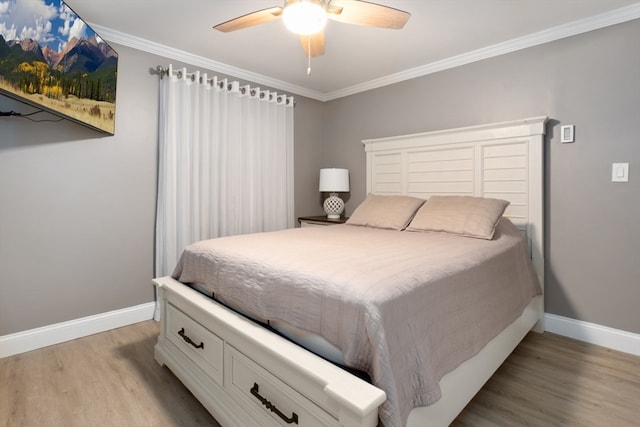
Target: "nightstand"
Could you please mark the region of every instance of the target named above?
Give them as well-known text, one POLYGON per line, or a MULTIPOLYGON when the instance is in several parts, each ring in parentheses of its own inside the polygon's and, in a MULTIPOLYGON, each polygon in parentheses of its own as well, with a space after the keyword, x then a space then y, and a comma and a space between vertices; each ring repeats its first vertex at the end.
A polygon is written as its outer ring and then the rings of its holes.
POLYGON ((307 217, 299 217, 298 221, 302 227, 313 226, 327 226, 340 224, 344 224, 348 219, 348 217, 341 217, 338 219, 330 219, 325 216, 311 216, 307 217))

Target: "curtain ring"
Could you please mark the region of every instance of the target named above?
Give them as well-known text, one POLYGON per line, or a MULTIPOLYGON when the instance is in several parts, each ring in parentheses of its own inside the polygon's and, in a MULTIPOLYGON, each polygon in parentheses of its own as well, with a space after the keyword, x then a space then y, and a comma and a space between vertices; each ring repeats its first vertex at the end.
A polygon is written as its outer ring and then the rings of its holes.
POLYGON ((236 84, 239 88, 239 92, 244 95, 248 92, 252 97, 257 96, 263 101, 266 97, 270 101, 276 99, 279 104, 283 102, 286 105, 291 105, 295 106, 296 103, 293 97, 290 97, 286 95, 280 95, 275 92, 265 91, 261 91, 259 87, 253 88, 249 85, 239 87, 239 82, 235 82, 227 83, 228 79, 220 80, 215 76, 210 79, 206 78, 208 74, 202 74, 199 72, 191 73, 187 73, 185 68, 174 71, 170 63, 168 69, 160 65, 156 66, 156 70, 162 80, 163 76, 170 76, 174 75, 179 79, 185 79, 188 77, 193 82, 198 80, 200 84, 209 84, 213 87, 217 87, 224 90, 226 82, 226 87, 228 91, 232 91, 236 84), (196 73, 198 78, 196 79, 196 73))

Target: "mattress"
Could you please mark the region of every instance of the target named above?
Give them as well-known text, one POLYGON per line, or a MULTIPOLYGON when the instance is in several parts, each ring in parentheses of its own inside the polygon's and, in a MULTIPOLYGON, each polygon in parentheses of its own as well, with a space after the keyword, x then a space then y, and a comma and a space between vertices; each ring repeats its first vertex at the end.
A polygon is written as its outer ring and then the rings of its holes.
POLYGON ((214 299, 235 311, 261 324, 272 329, 281 335, 312 352, 337 365, 346 366, 344 360, 344 356, 341 350, 330 343, 321 335, 298 328, 283 321, 266 319, 261 317, 246 310, 240 305, 225 300, 223 296, 217 297, 214 295, 204 286, 198 283, 194 283, 189 285, 196 290, 214 299))
POLYGON ((292 229, 276 232, 218 238, 195 243, 185 250, 173 275, 179 281, 198 285, 208 293, 252 317, 269 323, 273 326, 291 326, 312 336, 319 335, 336 350, 341 362, 350 367, 367 372, 373 384, 385 391, 388 399, 380 409, 380 419, 388 427, 403 426, 412 407, 430 405, 441 397, 438 382, 441 377, 475 354, 491 339, 521 314, 523 309, 540 290, 521 234, 507 219, 499 222, 493 241, 429 232, 396 231, 349 225, 292 229))

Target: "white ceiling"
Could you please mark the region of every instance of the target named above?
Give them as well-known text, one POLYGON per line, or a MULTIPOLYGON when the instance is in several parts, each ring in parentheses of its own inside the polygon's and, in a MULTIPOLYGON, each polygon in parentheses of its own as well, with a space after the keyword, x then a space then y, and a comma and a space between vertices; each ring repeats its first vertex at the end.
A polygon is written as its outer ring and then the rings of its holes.
POLYGON ((144 50, 171 58, 320 100, 327 100, 527 47, 640 17, 640 0, 374 0, 374 2, 410 12, 412 17, 402 30, 390 30, 350 25, 329 21, 326 30, 326 54, 311 60, 311 76, 306 75, 307 61, 297 36, 288 32, 280 20, 229 33, 222 33, 211 29, 214 25, 256 10, 284 4, 282 0, 112 0, 106 1, 66 0, 67 4, 106 40, 144 50))

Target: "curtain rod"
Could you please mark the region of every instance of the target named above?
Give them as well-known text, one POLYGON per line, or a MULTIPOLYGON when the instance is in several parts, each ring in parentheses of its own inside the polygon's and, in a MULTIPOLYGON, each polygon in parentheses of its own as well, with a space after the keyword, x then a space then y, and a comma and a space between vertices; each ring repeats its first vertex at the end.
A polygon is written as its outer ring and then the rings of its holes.
POLYGON ((236 85, 238 91, 244 95, 248 89, 251 96, 259 96, 260 99, 264 99, 268 94, 270 102, 274 100, 279 103, 283 102, 287 105, 292 104, 295 106, 295 99, 291 96, 282 95, 269 91, 262 91, 258 88, 252 88, 248 86, 240 86, 238 81, 227 82, 227 79, 218 80, 216 75, 205 81, 206 73, 202 75, 198 72, 190 73, 186 73, 186 69, 173 70, 172 65, 167 68, 160 65, 157 65, 156 70, 162 80, 163 76, 174 75, 179 79, 187 78, 194 82, 198 79, 198 83, 204 84, 204 83, 216 86, 220 89, 225 89, 225 82, 227 91, 233 90, 236 85))

